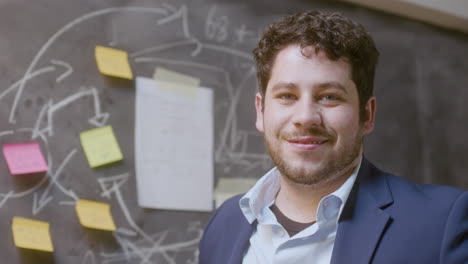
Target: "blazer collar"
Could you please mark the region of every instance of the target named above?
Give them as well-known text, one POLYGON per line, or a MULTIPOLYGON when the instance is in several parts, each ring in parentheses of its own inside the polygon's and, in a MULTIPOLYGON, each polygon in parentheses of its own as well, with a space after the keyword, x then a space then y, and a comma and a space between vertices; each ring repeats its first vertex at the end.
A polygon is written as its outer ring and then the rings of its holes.
POLYGON ((353 263, 369 263, 391 217, 382 209, 393 204, 393 198, 384 173, 380 171, 366 159, 364 157, 360 171, 340 218, 331 261, 332 264, 349 263, 351 259, 353 263))

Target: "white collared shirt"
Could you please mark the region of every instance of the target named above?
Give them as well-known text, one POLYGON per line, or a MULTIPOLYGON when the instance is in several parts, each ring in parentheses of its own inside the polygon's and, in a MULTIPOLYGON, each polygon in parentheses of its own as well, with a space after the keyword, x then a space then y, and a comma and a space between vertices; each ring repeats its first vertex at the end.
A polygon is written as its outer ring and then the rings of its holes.
POLYGON ((338 220, 341 213, 347 200, 358 173, 360 167, 361 161, 352 174, 341 187, 334 192, 322 198, 319 203, 316 214, 316 223, 301 231, 292 237, 289 237, 288 233, 277 220, 270 207, 275 202, 275 198, 280 188, 280 175, 278 169, 274 168, 265 174, 239 201, 239 205, 248 222, 252 224, 256 219, 258 222, 257 227, 250 239, 250 246, 243 259, 243 264, 293 264, 314 263, 321 264, 330 263, 332 253, 338 226, 338 220))

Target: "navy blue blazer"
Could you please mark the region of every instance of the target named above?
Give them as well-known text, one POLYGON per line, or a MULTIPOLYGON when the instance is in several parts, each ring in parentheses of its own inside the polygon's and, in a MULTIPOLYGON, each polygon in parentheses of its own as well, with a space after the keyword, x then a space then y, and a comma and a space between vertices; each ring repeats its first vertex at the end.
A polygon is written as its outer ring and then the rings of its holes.
MULTIPOLYGON (((403 263, 420 264, 468 264, 468 192, 451 187, 443 186, 416 184, 381 171, 364 158, 360 171, 339 220, 337 234, 331 260, 332 264, 351 263, 360 263, 397 264, 403 263)), ((238 205, 241 194, 228 200, 214 213, 206 227, 199 248, 199 264, 240 264, 249 245, 249 239, 257 223, 249 224, 242 213, 238 205)))

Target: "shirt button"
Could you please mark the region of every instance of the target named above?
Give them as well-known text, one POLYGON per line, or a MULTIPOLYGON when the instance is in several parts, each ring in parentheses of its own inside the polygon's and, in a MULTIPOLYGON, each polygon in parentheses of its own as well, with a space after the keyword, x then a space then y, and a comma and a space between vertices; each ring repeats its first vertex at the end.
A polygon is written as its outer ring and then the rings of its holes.
POLYGON ((325 207, 329 205, 329 204, 326 200, 323 204, 325 207))

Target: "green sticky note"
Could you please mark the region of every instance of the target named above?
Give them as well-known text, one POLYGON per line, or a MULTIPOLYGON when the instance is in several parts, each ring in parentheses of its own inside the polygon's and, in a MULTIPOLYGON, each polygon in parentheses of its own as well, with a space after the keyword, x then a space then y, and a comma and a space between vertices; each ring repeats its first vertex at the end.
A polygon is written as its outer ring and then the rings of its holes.
POLYGON ((80 139, 86 156, 89 164, 91 168, 95 168, 104 165, 119 161, 123 159, 123 156, 111 126, 107 126, 103 127, 90 130, 80 133, 80 139))

